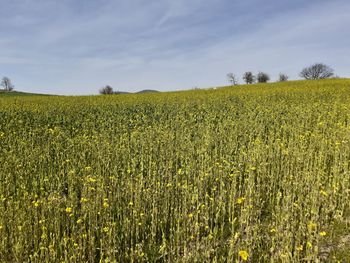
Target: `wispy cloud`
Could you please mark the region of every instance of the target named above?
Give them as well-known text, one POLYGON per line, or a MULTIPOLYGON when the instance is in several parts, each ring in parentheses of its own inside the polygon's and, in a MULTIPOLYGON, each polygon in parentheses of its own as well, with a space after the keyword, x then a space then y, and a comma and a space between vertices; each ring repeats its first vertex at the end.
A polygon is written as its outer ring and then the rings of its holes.
POLYGON ((116 89, 133 90, 148 88, 163 90, 219 85, 226 84, 225 74, 232 71, 240 76, 245 70, 266 71, 273 75, 283 71, 296 78, 301 67, 316 61, 325 62, 334 67, 339 75, 347 76, 349 67, 345 58, 350 56, 350 37, 346 34, 350 20, 350 2, 345 0, 326 1, 326 0, 295 1, 251 0, 243 1, 221 0, 147 0, 98 0, 73 1, 69 0, 0 0, 0 75, 9 75, 18 89, 40 92, 50 92, 60 94, 95 94, 100 86, 110 84, 116 89))

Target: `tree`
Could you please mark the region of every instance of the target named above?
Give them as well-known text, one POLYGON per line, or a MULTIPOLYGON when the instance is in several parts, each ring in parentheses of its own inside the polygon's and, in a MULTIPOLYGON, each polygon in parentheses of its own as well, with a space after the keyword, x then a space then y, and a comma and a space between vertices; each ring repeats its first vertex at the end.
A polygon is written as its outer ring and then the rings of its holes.
POLYGON ((279 82, 284 82, 288 81, 289 77, 288 75, 281 73, 279 75, 279 82))
POLYGON ((303 69, 300 74, 301 77, 307 80, 311 80, 324 79, 332 77, 334 74, 334 70, 328 66, 324 64, 320 63, 316 63, 312 65, 303 69))
POLYGON ((228 72, 227 77, 229 81, 232 85, 233 86, 238 85, 238 81, 236 77, 233 73, 229 73, 228 72))
POLYGON ((3 77, 3 78, 0 85, 4 88, 5 91, 12 91, 14 89, 14 85, 12 85, 11 80, 7 77, 3 77))
POLYGON ((250 72, 245 72, 243 76, 243 80, 244 80, 246 84, 253 84, 255 81, 255 77, 252 72, 248 71, 250 72))
POLYGON ((263 72, 259 72, 257 76, 257 79, 258 83, 267 83, 270 79, 269 75, 268 74, 263 72))
POLYGON ((101 93, 99 94, 108 95, 114 94, 113 88, 111 86, 107 85, 105 87, 101 88, 99 92, 101 93))

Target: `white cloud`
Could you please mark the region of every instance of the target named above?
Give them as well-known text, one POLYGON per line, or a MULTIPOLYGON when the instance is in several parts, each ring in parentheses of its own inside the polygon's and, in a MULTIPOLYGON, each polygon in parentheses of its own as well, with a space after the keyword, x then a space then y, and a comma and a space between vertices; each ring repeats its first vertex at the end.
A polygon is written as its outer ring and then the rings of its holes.
MULTIPOLYGON (((272 1, 252 0, 243 2, 227 0, 214 0, 210 1, 198 0, 189 1, 183 0, 137 0, 119 1, 103 0, 99 1, 91 0, 78 4, 71 1, 35 0, 14 0, 7 7, 17 12, 6 22, 0 11, 0 73, 13 76, 24 89, 40 92, 49 92, 61 94, 95 94, 100 86, 109 84, 118 89, 128 90, 138 90, 146 88, 165 90, 184 88, 226 85, 226 73, 232 71, 240 76, 245 70, 266 71, 274 76, 283 71, 296 78, 301 67, 317 61, 328 63, 341 75, 347 75, 350 39, 345 33, 350 22, 350 2, 344 0, 299 2, 300 8, 273 9, 276 3, 272 1), (36 84, 40 81, 40 87, 36 84)), ((292 3, 287 1, 280 1, 279 5, 292 3)))

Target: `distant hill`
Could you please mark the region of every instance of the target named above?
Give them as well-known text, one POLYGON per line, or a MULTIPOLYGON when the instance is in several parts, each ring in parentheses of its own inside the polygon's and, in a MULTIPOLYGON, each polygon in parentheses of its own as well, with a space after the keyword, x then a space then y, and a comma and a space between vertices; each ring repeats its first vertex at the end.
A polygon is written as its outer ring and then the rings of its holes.
POLYGON ((156 93, 160 91, 147 89, 146 90, 142 90, 137 92, 133 92, 119 91, 115 91, 114 94, 137 94, 152 93, 156 93))
POLYGON ((114 94, 132 94, 130 92, 120 91, 115 91, 114 94))
POLYGON ((7 92, 9 91, 0 90, 0 96, 51 96, 48 94, 43 94, 31 93, 25 92, 15 91, 7 92))
POLYGON ((144 93, 155 93, 160 92, 156 90, 152 90, 146 89, 147 90, 142 90, 138 92, 135 92, 139 94, 144 93))
MULTIPOLYGON (((7 92, 9 91, 0 90, 0 96, 52 96, 54 95, 46 94, 30 93, 26 92, 16 91, 7 92)), ((142 90, 137 92, 116 91, 113 93, 118 95, 121 94, 140 94, 153 93, 157 93, 161 91, 147 89, 146 90, 142 90)))

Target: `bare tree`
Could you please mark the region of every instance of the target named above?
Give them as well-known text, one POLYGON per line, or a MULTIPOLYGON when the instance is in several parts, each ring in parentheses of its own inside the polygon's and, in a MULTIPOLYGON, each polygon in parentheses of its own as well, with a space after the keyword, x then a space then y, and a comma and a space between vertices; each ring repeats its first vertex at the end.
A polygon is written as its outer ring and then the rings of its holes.
POLYGON ((250 72, 245 72, 243 76, 243 80, 244 80, 246 84, 253 84, 255 81, 255 77, 252 72, 248 71, 250 72))
POLYGON ((114 94, 113 88, 111 86, 107 85, 106 86, 100 89, 99 93, 105 95, 109 95, 114 94))
POLYGON ((320 63, 316 63, 312 65, 303 69, 300 74, 301 77, 307 80, 311 80, 324 79, 332 77, 334 74, 334 70, 328 66, 324 64, 320 63))
POLYGON ((257 76, 257 79, 258 83, 267 83, 270 79, 269 75, 268 74, 263 72, 259 72, 257 76))
POLYGON ((234 74, 232 73, 228 73, 227 76, 228 80, 232 85, 233 86, 238 85, 238 80, 234 74))
POLYGON ((7 77, 3 77, 3 78, 0 85, 4 88, 5 91, 12 91, 14 89, 14 85, 12 85, 11 80, 7 77))
POLYGON ((281 73, 279 75, 279 82, 284 82, 288 81, 289 77, 288 75, 281 73))

